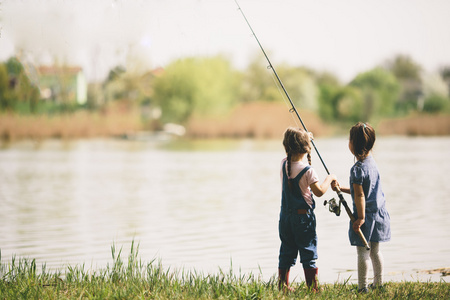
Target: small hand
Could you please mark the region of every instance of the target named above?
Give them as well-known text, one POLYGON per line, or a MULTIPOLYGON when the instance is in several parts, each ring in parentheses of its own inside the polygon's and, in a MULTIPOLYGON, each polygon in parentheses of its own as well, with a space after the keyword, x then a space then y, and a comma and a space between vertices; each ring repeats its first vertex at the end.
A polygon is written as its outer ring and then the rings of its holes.
POLYGON ((311 140, 314 140, 314 137, 312 132, 308 132, 309 135, 311 140))
POLYGON ((337 191, 339 189, 340 191, 340 186, 338 181, 336 179, 331 182, 331 186, 333 191, 337 191))
POLYGON ((353 226, 352 226, 354 231, 357 232, 360 228, 365 222, 365 220, 360 218, 357 219, 357 221, 356 219, 354 223, 353 221, 353 226))

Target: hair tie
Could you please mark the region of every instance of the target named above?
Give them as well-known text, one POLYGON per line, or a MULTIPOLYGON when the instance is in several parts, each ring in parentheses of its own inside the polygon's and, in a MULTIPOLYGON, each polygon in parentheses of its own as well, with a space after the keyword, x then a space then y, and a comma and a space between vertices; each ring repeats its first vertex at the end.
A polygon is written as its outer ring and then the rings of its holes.
POLYGON ((366 127, 366 123, 363 123, 364 129, 366 129, 367 125, 366 127))

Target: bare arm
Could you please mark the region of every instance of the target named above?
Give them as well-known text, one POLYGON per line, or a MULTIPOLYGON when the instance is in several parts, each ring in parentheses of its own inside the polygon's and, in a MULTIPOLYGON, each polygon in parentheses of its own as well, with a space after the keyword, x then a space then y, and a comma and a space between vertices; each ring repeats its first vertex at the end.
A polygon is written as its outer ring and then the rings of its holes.
POLYGON ((340 186, 339 182, 336 180, 334 180, 331 184, 333 191, 337 191, 338 189, 342 192, 345 193, 350 194, 350 188, 348 187, 344 187, 340 186))
POLYGON ((353 183, 354 195, 354 201, 356 206, 358 218, 357 219, 353 224, 353 230, 357 232, 364 223, 365 221, 365 197, 363 189, 361 185, 353 183))
POLYGON ((327 176, 321 185, 320 186, 318 182, 316 182, 310 185, 310 187, 312 191, 315 196, 320 197, 327 191, 332 181, 336 180, 336 176, 333 174, 327 176))

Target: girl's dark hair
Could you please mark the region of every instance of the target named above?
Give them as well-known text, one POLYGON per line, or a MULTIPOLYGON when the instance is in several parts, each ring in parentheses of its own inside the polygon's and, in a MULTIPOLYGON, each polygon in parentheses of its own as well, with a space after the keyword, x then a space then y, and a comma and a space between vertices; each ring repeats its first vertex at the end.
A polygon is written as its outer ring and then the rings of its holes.
POLYGON ((375 131, 371 125, 367 123, 359 122, 353 126, 350 130, 350 134, 349 139, 352 146, 354 155, 358 160, 362 160, 368 156, 371 149, 372 149, 376 139, 375 131))
POLYGON ((310 136, 305 130, 298 128, 290 127, 286 129, 284 134, 283 145, 285 149, 287 156, 287 171, 289 187, 291 187, 291 181, 294 180, 290 177, 291 169, 291 159, 293 154, 298 154, 307 153, 308 162, 311 166, 311 147, 310 136))

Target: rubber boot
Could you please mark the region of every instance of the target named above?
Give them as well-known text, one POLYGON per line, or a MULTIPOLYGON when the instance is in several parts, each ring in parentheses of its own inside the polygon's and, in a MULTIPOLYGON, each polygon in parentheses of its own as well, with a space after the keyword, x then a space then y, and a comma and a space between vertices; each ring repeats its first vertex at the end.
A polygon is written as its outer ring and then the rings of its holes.
POLYGON ((304 269, 305 279, 308 289, 309 287, 312 291, 317 292, 318 290, 317 282, 318 268, 306 268, 304 269))
POLYGON ((290 269, 278 269, 279 277, 278 286, 280 291, 283 287, 284 291, 289 292, 294 290, 293 288, 289 286, 289 277, 290 269))

